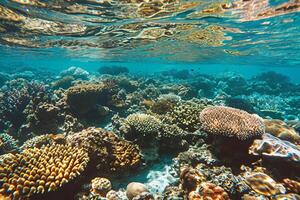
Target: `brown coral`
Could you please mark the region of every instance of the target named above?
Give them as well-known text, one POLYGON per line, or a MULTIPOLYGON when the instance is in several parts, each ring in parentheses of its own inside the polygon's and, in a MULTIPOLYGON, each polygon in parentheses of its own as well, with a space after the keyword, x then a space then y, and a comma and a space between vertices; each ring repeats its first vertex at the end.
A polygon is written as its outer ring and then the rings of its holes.
POLYGON ((232 137, 236 138, 240 140, 246 140, 252 138, 256 136, 261 136, 265 131, 264 124, 262 119, 256 115, 252 115, 242 110, 229 107, 221 106, 213 106, 205 109, 201 112, 200 116, 201 128, 206 132, 213 135, 222 135, 226 137, 232 137))
POLYGON ((300 137, 296 131, 295 132, 294 128, 288 126, 285 122, 280 120, 276 120, 272 119, 273 120, 264 120, 266 132, 271 134, 275 136, 281 138, 279 139, 287 140, 295 144, 300 144, 300 137))
POLYGON ((84 114, 91 110, 97 103, 99 100, 104 89, 104 84, 102 83, 98 83, 100 84, 81 84, 70 87, 66 92, 66 100, 69 105, 75 110, 79 112, 80 114, 84 114))
POLYGON ((77 147, 82 147, 86 151, 87 151, 97 168, 107 169, 111 171, 120 171, 137 166, 140 163, 141 159, 140 153, 138 147, 127 141, 117 137, 114 133, 103 130, 105 129, 91 127, 80 132, 72 134, 67 137, 67 143, 77 147))
POLYGON ((205 177, 203 174, 196 169, 187 167, 186 167, 182 169, 181 168, 180 179, 182 189, 189 193, 189 192, 194 191, 195 191, 198 186, 203 182, 204 182, 206 178, 205 177))
POLYGON ((282 194, 286 191, 283 185, 279 184, 278 184, 269 176, 263 173, 257 172, 259 173, 253 173, 245 177, 245 180, 246 182, 256 193, 261 194, 266 196, 270 196, 278 194, 282 194))
POLYGON ((112 189, 112 186, 110 180, 109 180, 105 178, 97 177, 93 179, 91 183, 92 188, 92 192, 95 194, 97 194, 103 197, 105 197, 108 192, 112 189))
POLYGON ((290 191, 295 193, 300 194, 300 182, 298 181, 287 178, 283 180, 283 185, 290 191))
POLYGON ((76 148, 64 145, 53 145, 43 148, 37 148, 27 149, 19 154, 9 154, 0 164, 0 187, 1 185, 0 193, 6 197, 13 199, 22 199, 30 197, 34 195, 57 190, 58 188, 67 183, 79 175, 85 168, 89 160, 86 152, 79 148, 76 148))

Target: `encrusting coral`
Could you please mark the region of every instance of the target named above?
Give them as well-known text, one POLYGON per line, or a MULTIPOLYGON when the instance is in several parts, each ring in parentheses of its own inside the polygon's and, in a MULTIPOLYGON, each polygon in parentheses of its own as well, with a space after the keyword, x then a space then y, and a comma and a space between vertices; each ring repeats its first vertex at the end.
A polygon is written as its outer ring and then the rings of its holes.
POLYGON ((18 154, 9 154, 0 164, 0 187, 1 185, 0 193, 4 196, 15 200, 20 199, 25 199, 33 196, 37 194, 41 194, 57 190, 61 187, 81 174, 84 170, 89 160, 87 153, 83 149, 64 145, 53 145, 42 148, 35 148, 27 149, 18 154))
POLYGON ((226 137, 233 137, 240 140, 246 140, 257 136, 261 136, 265 131, 265 127, 262 119, 256 115, 252 115, 242 110, 229 107, 221 106, 213 106, 204 109, 200 115, 200 121, 202 130, 210 134, 215 135, 222 135, 226 137))

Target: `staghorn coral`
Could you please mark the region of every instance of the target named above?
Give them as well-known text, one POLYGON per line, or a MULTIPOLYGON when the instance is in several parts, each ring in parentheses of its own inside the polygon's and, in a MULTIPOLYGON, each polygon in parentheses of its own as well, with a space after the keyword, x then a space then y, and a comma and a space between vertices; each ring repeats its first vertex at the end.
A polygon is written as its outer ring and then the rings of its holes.
POLYGON ((127 141, 117 137, 114 133, 103 130, 105 129, 91 127, 81 131, 67 136, 67 143, 73 146, 78 147, 82 147, 89 155, 91 159, 91 164, 98 169, 101 169, 101 172, 108 171, 118 171, 118 172, 130 169, 135 167, 141 162, 141 158, 139 150, 137 146, 127 141))
POLYGON ((135 113, 137 114, 132 114, 128 116, 125 120, 123 127, 120 127, 120 129, 124 135, 125 138, 131 140, 136 140, 136 139, 140 140, 144 140, 145 138, 152 139, 152 140, 157 138, 160 131, 162 125, 161 121, 153 116, 147 114, 135 113))
POLYGON ((284 178, 286 179, 283 179, 283 185, 290 191, 294 193, 300 194, 300 181, 294 180, 288 178, 284 178))
POLYGON ((0 184, 1 186, 0 193, 6 197, 14 199, 23 199, 31 197, 37 194, 54 191, 75 178, 83 172, 89 160, 87 153, 83 149, 62 145, 53 145, 42 148, 25 149, 21 154, 9 154, 0 164, 0 175, 1 179, 0 184))
POLYGON ((110 180, 109 180, 105 178, 98 177, 94 178, 91 182, 91 191, 93 194, 97 194, 103 197, 105 197, 107 194, 112 188, 112 186, 110 180))
POLYGON ((167 112, 165 116, 163 116, 163 122, 170 124, 175 124, 179 127, 186 131, 193 132, 200 128, 198 120, 200 113, 206 106, 205 104, 193 102, 191 101, 184 101, 186 102, 181 102, 168 112, 167 112))
POLYGON ((249 149, 249 153, 255 155, 264 156, 270 158, 283 160, 293 162, 299 163, 300 161, 300 149, 295 145, 287 141, 283 140, 280 139, 270 134, 266 133, 262 137, 261 141, 260 139, 254 140, 253 144, 252 145, 249 149))
POLYGON ((284 121, 278 120, 269 120, 265 119, 264 121, 266 132, 271 134, 281 139, 290 141, 291 142, 295 144, 300 144, 300 137, 298 133, 294 130, 294 128, 288 126, 284 121))
POLYGON ((283 194, 287 191, 286 190, 283 185, 279 184, 278 184, 269 176, 263 173, 259 172, 255 173, 253 173, 249 175, 246 175, 245 180, 245 181, 256 193, 267 196, 272 196, 278 194, 283 194))
POLYGON ((251 115, 245 111, 229 107, 221 106, 213 106, 205 109, 201 112, 200 117, 201 129, 206 132, 210 134, 218 136, 218 135, 222 135, 226 137, 233 138, 240 140, 246 140, 257 136, 261 136, 265 131, 264 123, 261 118, 255 115, 251 115))

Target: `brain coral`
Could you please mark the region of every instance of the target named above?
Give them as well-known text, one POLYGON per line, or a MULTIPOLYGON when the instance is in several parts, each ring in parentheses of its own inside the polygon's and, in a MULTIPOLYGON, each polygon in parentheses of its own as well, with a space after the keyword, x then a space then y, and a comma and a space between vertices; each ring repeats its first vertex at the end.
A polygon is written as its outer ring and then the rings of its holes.
POLYGON ((262 119, 256 115, 252 115, 242 110, 229 107, 221 106, 213 106, 204 109, 200 115, 201 128, 206 132, 213 135, 222 135, 228 137, 232 137, 236 138, 240 140, 246 140, 258 136, 262 135, 265 131, 264 123, 262 119))
POLYGON ((67 143, 71 145, 77 147, 82 147, 89 155, 92 160, 91 163, 95 164, 97 168, 101 168, 103 172, 103 170, 109 168, 108 170, 113 171, 119 171, 130 168, 136 166, 140 163, 141 159, 140 152, 137 146, 127 141, 120 138, 115 134, 107 131, 103 129, 91 127, 80 132, 75 133, 67 137, 67 143))
POLYGON ((58 188, 67 183, 79 175, 85 168, 89 160, 86 152, 79 148, 76 148, 64 145, 54 145, 50 146, 47 146, 43 148, 33 148, 24 150, 21 154, 10 154, 1 161, 0 166, 0 194, 11 199, 25 199, 34 195, 57 190, 58 188))
POLYGON ((106 195, 112 188, 112 186, 110 180, 109 180, 105 178, 97 177, 93 179, 91 183, 92 188, 92 192, 95 194, 99 194, 101 196, 106 196, 106 195))

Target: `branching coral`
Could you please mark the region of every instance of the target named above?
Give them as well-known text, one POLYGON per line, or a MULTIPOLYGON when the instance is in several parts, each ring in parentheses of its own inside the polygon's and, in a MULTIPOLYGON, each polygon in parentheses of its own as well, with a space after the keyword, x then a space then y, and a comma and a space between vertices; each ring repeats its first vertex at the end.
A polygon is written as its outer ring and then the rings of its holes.
POLYGON ((75 178, 83 172, 89 160, 87 153, 79 148, 62 145, 53 145, 42 148, 34 148, 25 150, 19 154, 11 154, 4 159, 0 164, 0 177, 1 179, 0 184, 1 186, 0 193, 6 197, 14 199, 23 199, 34 196, 34 195, 54 191, 75 178))
POLYGON ((192 102, 193 101, 186 101, 180 103, 174 107, 171 111, 167 112, 165 116, 163 117, 163 121, 169 124, 175 124, 179 127, 186 131, 192 132, 197 130, 198 128, 199 130, 199 124, 198 120, 200 113, 206 106, 205 104, 192 102))
POLYGON ((156 139, 158 136, 162 125, 161 121, 153 116, 147 114, 143 114, 137 113, 136 114, 132 114, 127 117, 124 124, 121 128, 124 135, 126 139, 133 140, 143 140, 147 138, 150 139, 156 139))
POLYGON ((219 106, 212 106, 214 107, 209 107, 203 110, 200 115, 200 121, 202 130, 210 134, 215 135, 222 135, 228 137, 235 138, 241 140, 246 140, 257 136, 261 136, 265 131, 263 120, 259 117, 255 115, 250 114, 245 111, 229 107, 219 106))

